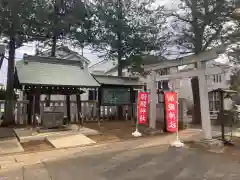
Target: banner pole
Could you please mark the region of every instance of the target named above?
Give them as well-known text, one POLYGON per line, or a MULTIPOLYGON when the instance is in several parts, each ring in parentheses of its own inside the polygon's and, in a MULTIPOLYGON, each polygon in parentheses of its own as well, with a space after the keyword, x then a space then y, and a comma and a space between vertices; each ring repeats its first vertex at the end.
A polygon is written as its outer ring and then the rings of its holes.
POLYGON ((136 131, 138 131, 138 106, 137 108, 137 116, 136 127, 136 131))
MULTIPOLYGON (((138 101, 137 104, 137 117, 136 124, 136 128, 134 132, 131 134, 135 137, 141 137, 142 135, 143 134, 139 132, 138 125, 138 101)), ((138 89, 138 95, 139 93, 140 92, 143 90, 139 91, 138 89)))
POLYGON ((182 147, 185 145, 180 141, 179 136, 179 118, 178 116, 179 110, 178 106, 179 108, 178 94, 175 89, 175 88, 172 89, 175 91, 176 95, 176 104, 177 108, 176 106, 177 111, 176 116, 177 121, 176 122, 177 127, 176 130, 176 137, 175 141, 171 144, 173 147, 182 147))
POLYGON ((177 117, 177 121, 176 126, 177 124, 176 137, 176 141, 179 141, 179 107, 178 94, 175 89, 176 97, 176 103, 177 107, 175 108, 177 108, 177 112, 176 117, 177 117))

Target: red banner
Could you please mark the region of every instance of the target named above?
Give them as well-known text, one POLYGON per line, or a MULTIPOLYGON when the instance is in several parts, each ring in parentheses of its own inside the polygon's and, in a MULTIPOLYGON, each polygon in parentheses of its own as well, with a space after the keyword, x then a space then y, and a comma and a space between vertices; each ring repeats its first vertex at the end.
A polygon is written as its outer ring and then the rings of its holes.
POLYGON ((176 132, 178 127, 177 127, 178 125, 177 120, 178 122, 177 115, 178 111, 177 110, 177 97, 176 92, 165 92, 164 97, 165 97, 165 101, 166 117, 167 131, 172 132, 176 132))
POLYGON ((147 124, 148 112, 148 93, 146 92, 139 92, 138 95, 138 102, 137 106, 138 104, 137 110, 138 114, 137 118, 138 116, 138 124, 147 124))

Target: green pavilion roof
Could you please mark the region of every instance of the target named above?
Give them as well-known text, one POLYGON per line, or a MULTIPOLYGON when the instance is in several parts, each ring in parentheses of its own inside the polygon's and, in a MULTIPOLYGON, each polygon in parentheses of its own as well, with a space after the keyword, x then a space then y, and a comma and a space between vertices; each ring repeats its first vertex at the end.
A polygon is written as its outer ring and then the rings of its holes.
POLYGON ((16 62, 16 71, 19 83, 22 85, 31 85, 54 86, 65 86, 86 87, 99 87, 100 85, 92 76, 87 69, 83 69, 80 62, 49 57, 30 56, 26 56, 23 60, 16 62))
POLYGON ((139 78, 135 77, 122 77, 116 76, 100 75, 93 75, 93 76, 97 81, 99 84, 104 85, 109 85, 126 86, 141 86, 144 85, 140 83, 139 78))

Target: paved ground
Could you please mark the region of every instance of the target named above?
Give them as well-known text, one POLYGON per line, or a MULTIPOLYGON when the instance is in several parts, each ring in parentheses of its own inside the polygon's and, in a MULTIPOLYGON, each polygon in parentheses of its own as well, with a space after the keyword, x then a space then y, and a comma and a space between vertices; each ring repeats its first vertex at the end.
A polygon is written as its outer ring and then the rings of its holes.
POLYGON ((111 151, 94 154, 87 154, 83 155, 82 152, 77 152, 73 155, 67 158, 59 160, 46 161, 33 165, 26 165, 22 167, 11 169, 13 170, 0 171, 0 180, 81 180, 126 180, 157 180, 161 179, 172 180, 193 180, 197 179, 202 180, 235 180, 239 179, 240 174, 239 170, 240 164, 231 161, 217 154, 212 154, 205 152, 186 148, 182 149, 167 148, 166 146, 159 146, 157 147, 147 148, 124 151, 111 151))
POLYGON ((22 147, 16 137, 12 129, 10 128, 2 128, 1 126, 0 131, 0 155, 8 153, 17 153, 22 152, 24 151, 22 147))
MULTIPOLYGON (((181 180, 207 179, 212 180, 219 179, 230 180, 239 179, 236 175, 240 176, 239 165, 221 156, 195 150, 185 149, 178 150, 174 149, 166 150, 170 143, 175 139, 175 134, 149 138, 143 138, 121 142, 102 144, 97 144, 92 146, 58 149, 51 151, 39 152, 24 154, 16 154, 0 156, 0 180, 63 180, 67 179, 72 180, 95 180, 93 179, 102 180, 118 179, 125 180, 139 180, 143 179, 156 180, 163 178, 169 180, 181 180)), ((179 133, 181 140, 189 140, 201 137, 202 132, 195 129, 189 129, 179 133)))

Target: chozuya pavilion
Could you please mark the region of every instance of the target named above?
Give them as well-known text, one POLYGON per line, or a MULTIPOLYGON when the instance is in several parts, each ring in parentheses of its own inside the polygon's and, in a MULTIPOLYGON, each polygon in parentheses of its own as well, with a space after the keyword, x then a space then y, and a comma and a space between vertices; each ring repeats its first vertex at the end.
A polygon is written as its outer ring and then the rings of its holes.
MULTIPOLYGON (((68 60, 51 57, 28 56, 24 56, 23 60, 16 62, 15 85, 15 89, 20 89, 23 93, 24 100, 28 100, 29 102, 27 106, 28 124, 34 123, 35 125, 36 121, 35 115, 40 113, 40 95, 43 94, 51 95, 54 94, 65 95, 66 97, 67 121, 70 121, 70 113, 71 109, 70 104, 70 95, 76 95, 76 99, 78 112, 81 112, 81 101, 80 96, 84 91, 89 90, 97 90, 100 85, 95 79, 88 71, 87 69, 84 69, 80 61, 68 60)), ((52 112, 48 110, 45 110, 43 116, 43 120, 46 119, 63 119, 65 113, 61 112, 52 112)), ((80 119, 80 113, 78 113, 76 118, 80 119)), ((53 121, 47 120, 44 123, 50 123, 53 121)), ((54 125, 48 124, 49 127, 54 125)))

